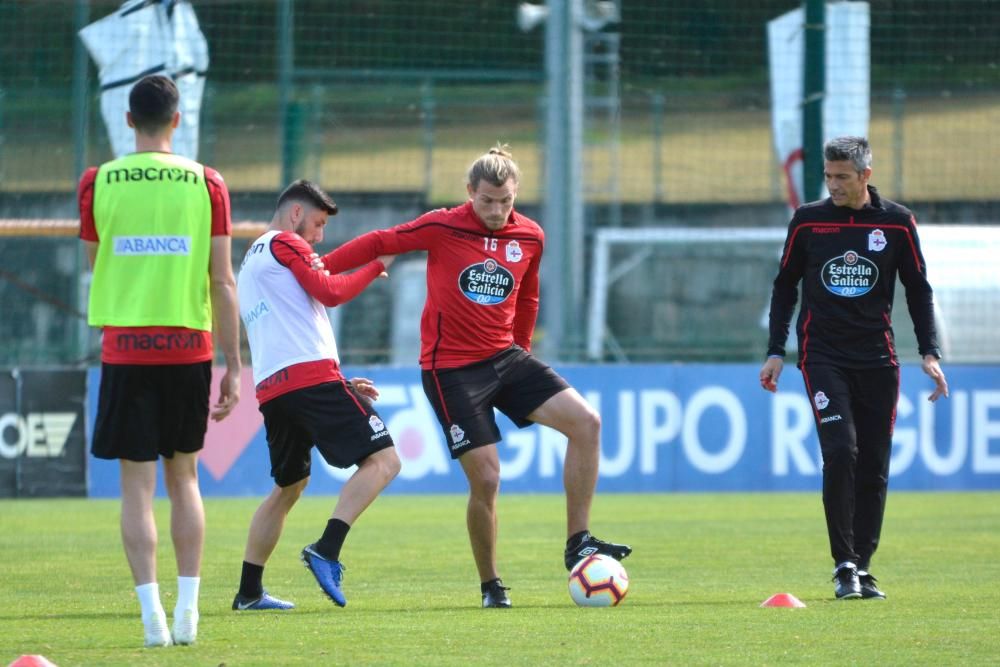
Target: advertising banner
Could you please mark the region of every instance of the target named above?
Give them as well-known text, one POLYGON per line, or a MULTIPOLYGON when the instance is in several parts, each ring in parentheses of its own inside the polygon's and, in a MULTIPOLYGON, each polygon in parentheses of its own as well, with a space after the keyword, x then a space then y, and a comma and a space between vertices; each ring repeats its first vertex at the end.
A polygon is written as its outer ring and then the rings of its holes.
MULTIPOLYGON (((775 395, 760 390, 757 364, 648 365, 559 366, 558 370, 601 412, 603 438, 598 491, 611 492, 728 491, 798 491, 820 489, 822 467, 811 409, 800 373, 789 363, 775 395)), ((903 367, 889 485, 898 490, 947 490, 1000 489, 1000 366, 946 366, 952 396, 932 404, 926 400, 933 385, 917 366, 903 367)), ((458 463, 450 459, 444 436, 423 393, 418 369, 376 368, 348 369, 348 374, 374 378, 382 395, 376 406, 395 441, 403 466, 387 493, 466 493, 467 487, 458 463)), ((267 446, 248 371, 236 413, 220 424, 212 424, 201 460, 201 483, 205 495, 264 495, 271 490, 267 446)), ((521 430, 499 415, 502 439, 499 447, 503 492, 561 493, 566 440, 556 431, 536 426, 521 430)), ((337 493, 351 471, 330 468, 315 453, 309 493, 337 493)), ((91 460, 91 496, 118 495, 117 463, 91 460)), ((92 373, 91 412, 95 409, 98 370, 92 373)))
POLYGON ((144 76, 158 73, 173 79, 180 93, 180 123, 172 138, 173 153, 197 160, 199 143, 199 118, 209 60, 208 43, 201 30, 192 4, 187 0, 125 0, 117 10, 79 30, 80 38, 97 66, 101 88, 101 109, 114 155, 118 158, 135 150, 135 132, 126 124, 125 113, 129 107, 128 99, 133 85, 144 76))
POLYGON ((85 370, 28 370, 15 368, 0 371, 0 498, 35 497, 84 496, 87 490, 86 475, 85 411, 87 374, 85 370))

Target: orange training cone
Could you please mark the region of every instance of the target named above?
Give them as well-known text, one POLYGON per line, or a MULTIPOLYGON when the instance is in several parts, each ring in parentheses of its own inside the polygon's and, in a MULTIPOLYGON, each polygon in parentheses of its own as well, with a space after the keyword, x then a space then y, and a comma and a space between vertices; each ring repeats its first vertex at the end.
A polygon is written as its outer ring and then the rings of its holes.
POLYGON ((22 655, 8 665, 8 667, 58 667, 42 655, 22 655))
POLYGON ((778 593, 770 597, 760 604, 760 607, 774 607, 797 608, 803 608, 807 606, 792 594, 788 593, 778 593))

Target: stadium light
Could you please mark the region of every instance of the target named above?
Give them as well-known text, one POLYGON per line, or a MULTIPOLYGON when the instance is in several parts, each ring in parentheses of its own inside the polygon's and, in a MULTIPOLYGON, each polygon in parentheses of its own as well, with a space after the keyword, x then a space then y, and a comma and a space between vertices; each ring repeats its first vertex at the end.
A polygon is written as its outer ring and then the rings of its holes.
MULTIPOLYGON (((586 0, 582 6, 583 10, 579 19, 579 25, 586 31, 595 32, 600 30, 611 23, 616 23, 620 21, 620 15, 618 5, 614 0, 586 0)), ((529 32, 546 20, 549 14, 549 7, 523 2, 518 5, 517 12, 517 24, 522 32, 529 32)))
POLYGON ((620 17, 618 4, 612 0, 599 0, 595 1, 585 1, 583 5, 583 12, 580 18, 580 25, 586 30, 592 32, 597 32, 609 24, 620 22, 620 17))
POLYGON ((523 2, 518 5, 517 12, 517 24, 522 32, 529 32, 548 18, 549 11, 548 7, 523 2))

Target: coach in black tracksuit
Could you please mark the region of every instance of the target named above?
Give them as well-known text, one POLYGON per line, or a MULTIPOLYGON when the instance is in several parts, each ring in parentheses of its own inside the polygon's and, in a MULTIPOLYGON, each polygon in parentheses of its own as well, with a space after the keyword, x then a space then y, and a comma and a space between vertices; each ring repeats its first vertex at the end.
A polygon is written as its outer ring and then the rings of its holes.
POLYGON ((928 281, 913 214, 907 208, 881 197, 868 183, 871 173, 871 151, 866 138, 841 136, 824 145, 824 176, 831 197, 799 207, 791 220, 770 303, 768 358, 760 372, 761 386, 774 393, 782 369, 789 324, 797 301, 798 284, 802 281, 802 305, 797 323, 799 363, 814 412, 823 459, 823 499, 832 554, 837 598, 885 598, 867 569, 878 544, 884 512, 893 429, 899 386, 899 364, 890 320, 897 274, 902 282, 925 371, 936 383, 931 402, 949 393, 939 362, 940 357, 933 315, 933 293, 928 281))

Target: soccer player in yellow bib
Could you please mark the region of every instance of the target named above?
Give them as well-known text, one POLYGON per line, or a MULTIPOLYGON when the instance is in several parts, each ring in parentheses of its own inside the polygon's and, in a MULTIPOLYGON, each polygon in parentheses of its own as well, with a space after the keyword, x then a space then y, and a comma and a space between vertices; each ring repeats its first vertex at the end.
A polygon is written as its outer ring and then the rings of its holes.
POLYGON ((204 512, 197 474, 197 456, 203 445, 209 417, 213 323, 227 367, 210 417, 218 421, 228 416, 239 400, 240 359, 237 297, 231 262, 231 228, 229 195, 222 177, 212 169, 170 152, 172 135, 179 122, 177 87, 168 77, 153 75, 141 79, 131 90, 126 121, 135 130, 136 152, 84 171, 78 190, 82 236, 93 270, 88 317, 90 325, 103 328, 101 386, 91 449, 95 457, 120 461, 122 509, 120 530, 141 608, 146 647, 193 643, 197 637, 200 572, 204 535, 204 512), (171 509, 171 531, 178 571, 178 591, 171 633, 161 604, 156 571, 157 527, 152 513, 158 462, 161 458, 171 509))

